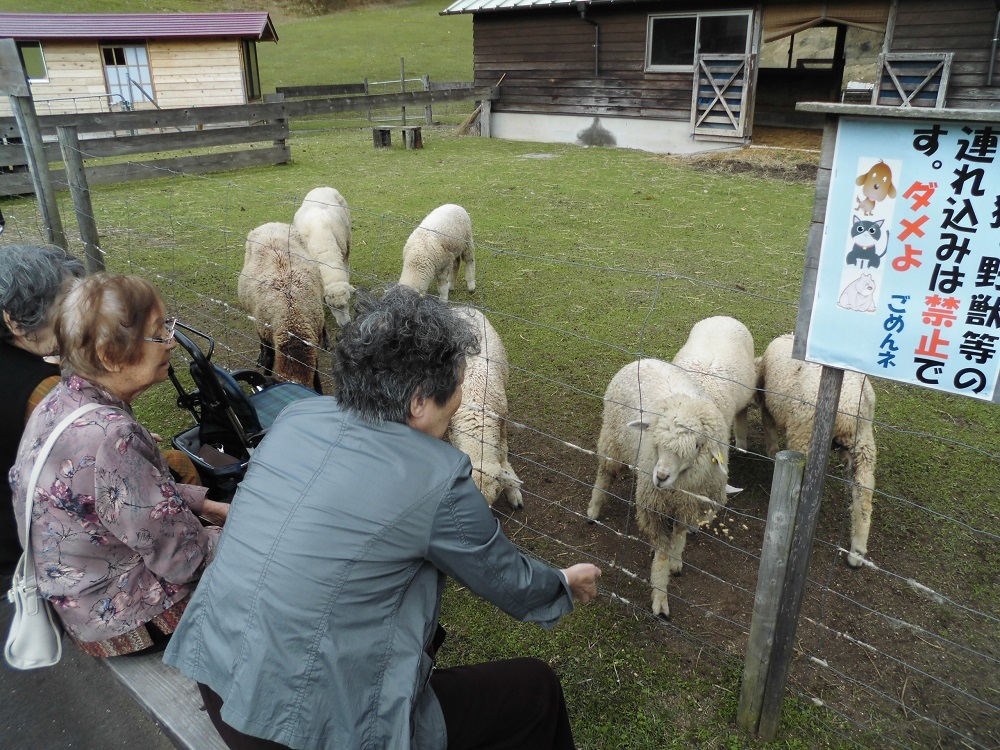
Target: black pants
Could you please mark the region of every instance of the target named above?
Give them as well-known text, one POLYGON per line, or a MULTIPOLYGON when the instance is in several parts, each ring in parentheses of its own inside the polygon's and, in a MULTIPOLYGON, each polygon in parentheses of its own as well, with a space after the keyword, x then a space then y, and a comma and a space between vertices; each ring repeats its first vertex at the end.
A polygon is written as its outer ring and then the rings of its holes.
POLYGON ((531 658, 519 658, 501 661, 434 670, 430 682, 443 711, 448 734, 448 750, 573 750, 574 746, 568 714, 559 678, 545 662, 531 658))
MULTIPOLYGON (((430 682, 442 708, 448 733, 448 750, 573 750, 574 746, 568 715, 559 678, 546 663, 533 658, 521 658, 476 665, 434 670, 430 682)), ((272 741, 255 738, 233 729, 221 719, 222 700, 213 690, 198 683, 209 716, 230 750, 283 750, 285 746, 272 741)))

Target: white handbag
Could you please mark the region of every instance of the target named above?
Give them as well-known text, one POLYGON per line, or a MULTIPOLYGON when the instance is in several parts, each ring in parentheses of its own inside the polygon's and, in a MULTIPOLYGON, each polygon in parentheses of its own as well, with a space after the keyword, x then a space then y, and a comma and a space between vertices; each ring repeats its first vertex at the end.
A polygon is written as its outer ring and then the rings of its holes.
POLYGON ((23 552, 13 575, 11 588, 6 597, 15 607, 4 651, 5 661, 14 669, 25 670, 53 666, 60 661, 62 653, 61 626, 49 602, 38 593, 33 552, 30 539, 33 501, 38 479, 43 465, 56 439, 67 426, 82 415, 102 405, 91 403, 78 408, 61 421, 48 437, 35 460, 27 487, 24 526, 23 552))

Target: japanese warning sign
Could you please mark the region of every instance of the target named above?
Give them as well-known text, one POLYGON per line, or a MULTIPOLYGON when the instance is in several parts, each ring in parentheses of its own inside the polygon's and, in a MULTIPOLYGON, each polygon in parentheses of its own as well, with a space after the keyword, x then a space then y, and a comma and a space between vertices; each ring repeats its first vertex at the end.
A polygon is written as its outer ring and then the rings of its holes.
POLYGON ((1000 400, 997 388, 1000 365, 1000 166, 997 162, 1000 125, 976 123, 841 118, 838 128, 818 270, 805 357, 810 361, 983 399, 1000 400))

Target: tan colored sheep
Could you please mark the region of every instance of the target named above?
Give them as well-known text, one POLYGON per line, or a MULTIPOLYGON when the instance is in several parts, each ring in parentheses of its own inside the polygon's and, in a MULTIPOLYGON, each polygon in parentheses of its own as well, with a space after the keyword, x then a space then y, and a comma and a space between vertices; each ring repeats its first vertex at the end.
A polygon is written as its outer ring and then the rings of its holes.
POLYGON ((725 505, 730 427, 723 413, 692 378, 677 366, 650 358, 628 364, 615 375, 605 392, 603 421, 597 446, 598 468, 587 516, 597 520, 613 479, 635 464, 636 483, 635 500, 639 524, 655 549, 650 578, 653 614, 669 617, 667 590, 671 573, 680 573, 688 529, 694 529, 703 517, 725 505))
POLYGON ((437 290, 441 301, 447 301, 450 289, 456 284, 460 262, 465 261, 465 277, 468 291, 473 292, 475 288, 475 260, 471 218, 463 207, 453 204, 445 204, 433 210, 410 235, 403 249, 403 269, 398 282, 422 292, 428 291, 432 282, 437 281, 437 290))
POLYGON ((323 392, 317 367, 318 359, 317 349, 324 336, 324 315, 322 305, 322 282, 316 265, 308 260, 302 235, 289 224, 269 223, 253 229, 246 239, 244 265, 238 280, 238 298, 241 305, 254 319, 261 347, 258 365, 281 379, 297 382, 323 392))
POLYGON ((504 497, 514 509, 524 507, 520 489, 521 481, 508 461, 508 432, 507 427, 508 407, 505 389, 509 370, 506 351, 500 337, 483 313, 475 308, 459 307, 456 312, 467 317, 479 336, 480 353, 467 359, 461 404, 450 423, 448 437, 452 445, 469 455, 472 464, 474 481, 491 506, 500 497, 504 497))
MULTIPOLYGON (((768 455, 774 457, 779 450, 779 430, 786 434, 788 449, 807 454, 815 417, 815 409, 822 370, 821 366, 792 358, 793 334, 786 334, 777 338, 769 344, 763 356, 757 359, 759 398, 762 403, 762 418, 768 455)), ((868 377, 856 372, 845 371, 833 435, 834 446, 840 449, 853 474, 851 519, 852 535, 848 564, 853 567, 860 567, 866 554, 871 522, 877 453, 873 425, 876 396, 868 377)))

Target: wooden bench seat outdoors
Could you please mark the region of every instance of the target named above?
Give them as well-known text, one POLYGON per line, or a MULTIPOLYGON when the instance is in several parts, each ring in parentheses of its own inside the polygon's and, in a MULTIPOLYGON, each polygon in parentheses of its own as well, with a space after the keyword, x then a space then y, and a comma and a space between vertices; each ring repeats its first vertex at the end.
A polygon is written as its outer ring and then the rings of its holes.
POLYGON ((203 706, 203 702, 196 683, 162 661, 162 652, 98 659, 115 677, 127 691, 154 720, 175 745, 183 750, 228 750, 216 730, 203 706))
POLYGON ((421 126, 410 125, 396 126, 389 126, 381 125, 372 127, 373 139, 375 148, 388 148, 391 144, 391 132, 394 130, 402 132, 403 143, 406 149, 418 149, 422 148, 422 139, 421 126))

